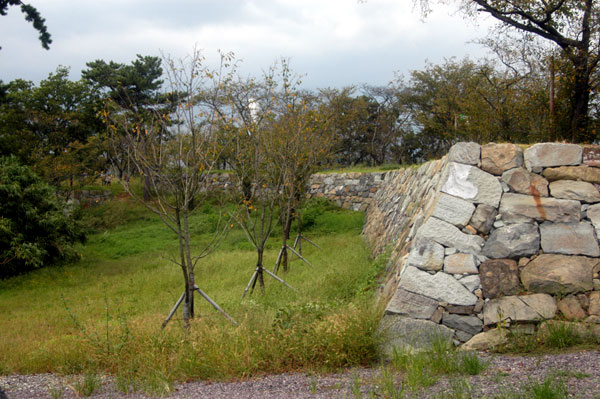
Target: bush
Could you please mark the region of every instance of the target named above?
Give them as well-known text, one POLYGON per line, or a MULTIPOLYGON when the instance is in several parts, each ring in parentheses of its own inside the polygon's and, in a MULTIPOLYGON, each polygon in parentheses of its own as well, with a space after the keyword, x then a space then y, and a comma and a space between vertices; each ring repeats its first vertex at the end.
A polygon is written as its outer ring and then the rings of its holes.
POLYGON ((29 167, 20 165, 15 157, 1 157, 0 162, 0 277, 6 277, 53 264, 59 261, 71 259, 76 255, 72 245, 77 241, 83 241, 85 237, 79 225, 65 211, 65 206, 55 195, 51 187, 42 181, 29 167))

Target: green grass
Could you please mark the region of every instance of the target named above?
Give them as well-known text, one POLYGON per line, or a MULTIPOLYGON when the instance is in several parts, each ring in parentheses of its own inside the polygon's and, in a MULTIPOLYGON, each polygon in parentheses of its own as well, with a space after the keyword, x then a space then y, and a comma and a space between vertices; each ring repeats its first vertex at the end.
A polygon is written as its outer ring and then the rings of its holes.
POLYGON ((585 324, 556 321, 549 321, 541 324, 539 330, 534 334, 516 333, 509 330, 507 342, 495 349, 499 353, 551 353, 569 350, 584 350, 589 349, 594 350, 598 349, 600 342, 600 337, 588 328, 585 324))
MULTIPOLYGON (((196 268, 197 284, 240 323, 236 328, 222 317, 200 296, 196 297, 195 318, 189 331, 185 331, 179 312, 164 331, 160 325, 183 290, 181 271, 170 259, 177 256, 177 241, 155 216, 121 199, 90 210, 98 224, 85 246, 78 247, 82 259, 75 264, 42 269, 32 273, 0 281, 0 373, 31 373, 50 372, 91 376, 108 373, 115 376, 117 385, 124 392, 140 389, 161 393, 169 391, 176 380, 205 379, 235 379, 271 373, 305 370, 319 371, 372 363, 378 356, 377 328, 380 317, 368 288, 379 266, 372 262, 360 236, 363 220, 360 213, 337 209, 317 212, 305 234, 324 249, 304 245, 303 254, 313 263, 314 269, 296 259, 291 262, 289 273, 279 275, 298 291, 292 291, 267 276, 265 293, 256 292, 241 302, 241 295, 254 270, 256 259, 241 230, 234 228, 216 252, 201 260, 196 268)), ((197 234, 193 244, 198 249, 210 239, 208 232, 216 222, 217 210, 210 205, 192 219, 197 234)), ((266 246, 265 265, 272 269, 280 244, 275 235, 266 246)), ((93 388, 93 378, 82 381, 82 390, 93 388)))
POLYGON ((476 353, 460 351, 456 350, 452 342, 442 337, 438 337, 432 341, 431 346, 419 351, 415 351, 408 348, 399 348, 394 349, 391 363, 393 368, 403 374, 403 382, 413 392, 432 385, 437 381, 439 376, 456 374, 465 375, 476 375, 481 373, 486 370, 488 366, 488 362, 480 359, 476 353))

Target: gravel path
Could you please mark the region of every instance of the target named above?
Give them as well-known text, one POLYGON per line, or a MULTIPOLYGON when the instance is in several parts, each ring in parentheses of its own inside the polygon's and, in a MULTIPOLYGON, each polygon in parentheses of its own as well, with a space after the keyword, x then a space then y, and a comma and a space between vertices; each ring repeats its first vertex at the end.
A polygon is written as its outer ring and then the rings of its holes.
MULTIPOLYGON (((488 368, 482 375, 470 377, 453 376, 441 378, 436 384, 419 393, 405 396, 420 398, 450 398, 457 380, 463 379, 468 383, 469 391, 464 398, 496 398, 500 392, 510 390, 514 391, 531 381, 541 381, 548 375, 557 375, 567 386, 569 397, 600 399, 600 351, 581 352, 536 356, 480 355, 491 363, 488 368)), ((384 397, 381 386, 381 368, 360 368, 347 370, 339 374, 323 375, 290 374, 276 375, 240 382, 215 383, 193 382, 175 385, 173 392, 164 397, 176 399, 200 398, 231 399, 254 398, 274 399, 293 398, 357 398, 356 390, 358 386, 365 398, 370 391, 376 393, 375 397, 384 397)), ((75 377, 62 377, 50 374, 18 375, 0 376, 0 384, 5 390, 10 399, 59 398, 78 398, 75 389, 75 377)), ((89 397, 94 398, 122 398, 141 399, 156 397, 142 393, 124 394, 118 391, 110 378, 105 378, 102 382, 102 387, 89 397)), ((398 376, 396 381, 400 383, 402 377, 398 376)))

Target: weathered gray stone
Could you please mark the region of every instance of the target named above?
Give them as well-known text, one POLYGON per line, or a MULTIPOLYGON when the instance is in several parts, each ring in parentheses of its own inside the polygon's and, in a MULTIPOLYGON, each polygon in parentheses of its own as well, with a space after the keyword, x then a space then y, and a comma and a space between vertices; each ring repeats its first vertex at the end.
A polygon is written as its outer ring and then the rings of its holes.
POLYGON ((472 142, 460 142, 453 145, 450 149, 448 155, 448 161, 462 163, 462 164, 477 165, 480 159, 481 147, 479 144, 472 142))
POLYGON ((476 334, 482 330, 483 325, 481 320, 475 316, 465 316, 456 314, 444 313, 442 320, 442 324, 454 329, 460 330, 468 333, 472 335, 476 334))
POLYGON ((570 223, 553 223, 545 222, 540 225, 541 242, 541 246, 544 253, 551 253, 571 255, 582 255, 594 257, 600 256, 600 248, 593 228, 590 222, 570 223))
POLYGON ((494 260, 489 260, 482 263, 479 268, 482 291, 485 298, 494 298, 518 294, 520 290, 519 271, 516 261, 509 259, 498 259, 494 260))
POLYGON ((475 306, 449 305, 446 308, 447 313, 457 314, 468 315, 473 315, 475 306))
POLYGON ((531 196, 519 194, 507 193, 503 195, 499 212, 503 220, 508 223, 529 222, 532 220, 541 221, 547 221, 568 223, 573 222, 579 222, 581 215, 581 205, 579 201, 531 196))
POLYGON ((455 248, 464 253, 479 254, 483 245, 485 240, 481 237, 473 235, 469 235, 461 232, 457 227, 434 217, 429 217, 417 232, 417 238, 426 238, 434 241, 447 247, 455 248))
POLYGON ((444 246, 429 239, 419 237, 415 241, 411 251, 406 261, 406 265, 417 267, 424 270, 433 271, 441 270, 443 266, 444 254, 444 246))
POLYGON ((495 207, 497 207, 503 192, 501 184, 496 177, 473 166, 450 162, 448 165, 444 182, 441 189, 442 192, 477 203, 483 203, 495 207))
POLYGON ((478 263, 474 255, 461 253, 457 253, 452 255, 446 256, 444 260, 444 267, 443 269, 445 273, 454 274, 477 274, 478 272, 477 267, 478 263))
POLYGON ((589 302, 588 313, 591 315, 600 316, 600 291, 593 291, 592 293, 591 291, 589 298, 589 302))
POLYGON ((459 282, 465 286, 470 292, 474 292, 477 289, 481 287, 480 276, 478 275, 469 275, 460 279, 459 282))
POLYGON ((388 314, 397 314, 419 319, 430 319, 437 308, 438 304, 435 300, 398 288, 386 308, 385 312, 388 314))
POLYGON ((542 174, 548 181, 567 180, 572 180, 576 181, 578 180, 593 183, 600 184, 600 168, 585 166, 563 166, 556 168, 548 168, 544 170, 542 174))
POLYGON ((516 258, 524 256, 530 256, 538 253, 540 246, 540 236, 536 224, 526 223, 519 223, 505 226, 492 231, 481 252, 487 257, 496 259, 503 258, 516 258))
POLYGON ((591 166, 600 167, 600 145, 583 145, 583 164, 591 166))
POLYGON ((474 336, 460 348, 467 351, 482 351, 495 348, 506 343, 508 339, 508 333, 506 329, 491 329, 491 330, 484 332, 478 334, 474 336))
POLYGON ((574 295, 569 295, 558 302, 557 306, 559 310, 567 320, 581 320, 586 319, 587 315, 585 311, 582 307, 578 299, 574 295))
POLYGON ((496 175, 501 175, 504 171, 523 166, 523 152, 520 147, 509 143, 504 144, 489 144, 481 147, 481 169, 489 173, 496 175))
POLYGON ((596 204, 588 207, 586 213, 587 218, 590 220, 595 229, 597 238, 598 237, 600 237, 600 204, 596 204))
POLYGON ((400 277, 399 287, 411 292, 426 296, 435 300, 457 305, 475 305, 478 299, 459 282, 451 276, 440 271, 434 275, 429 274, 414 267, 405 267, 400 277))
POLYGON ((440 193, 433 206, 433 210, 432 215, 438 218, 461 228, 467 225, 476 207, 470 202, 460 198, 444 193, 440 193))
POLYGON ((450 340, 454 334, 454 331, 443 325, 435 323, 431 321, 411 318, 398 315, 386 315, 383 319, 380 327, 386 339, 383 349, 384 356, 390 357, 393 353, 394 348, 402 348, 406 347, 419 348, 425 348, 430 347, 434 339, 439 339, 440 336, 450 340))
POLYGON ((469 341, 473 336, 473 335, 464 331, 460 330, 455 330, 455 338, 462 343, 469 341))
POLYGON ((516 168, 507 171, 502 174, 502 181, 508 185, 513 192, 529 195, 547 197, 548 195, 548 181, 544 178, 536 174, 531 173, 524 168, 516 168))
POLYGON ((540 168, 549 167, 568 165, 581 165, 583 152, 581 146, 574 144, 552 143, 539 143, 527 148, 524 153, 524 158, 525 164, 528 170, 533 170, 534 172, 540 168))
POLYGON ((508 320, 513 322, 534 321, 539 321, 553 318, 556 314, 557 308, 555 301, 550 295, 544 294, 534 294, 522 296, 508 296, 491 300, 484 305, 484 324, 489 325, 496 324, 502 321, 508 320))
POLYGON ((591 258, 580 256, 572 256, 548 254, 542 254, 533 260, 521 270, 521 280, 528 291, 552 294, 565 294, 589 291, 593 288, 593 269, 599 263, 598 259, 591 258))
POLYGON ((473 214, 469 223, 471 225, 480 232, 484 234, 488 234, 495 220, 495 218, 498 213, 497 209, 489 205, 483 204, 479 204, 475 210, 473 214))
POLYGON ((551 182, 549 186, 551 196, 557 198, 575 200, 591 203, 595 203, 600 201, 600 193, 596 187, 593 184, 581 181, 563 180, 551 182))

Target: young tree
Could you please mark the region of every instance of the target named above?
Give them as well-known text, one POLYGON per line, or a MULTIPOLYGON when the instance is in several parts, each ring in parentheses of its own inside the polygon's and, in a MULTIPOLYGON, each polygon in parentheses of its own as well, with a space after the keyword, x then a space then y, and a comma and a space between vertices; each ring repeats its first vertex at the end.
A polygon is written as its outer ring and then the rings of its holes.
POLYGON ((311 175, 316 172, 318 168, 331 159, 334 138, 329 125, 329 117, 318 110, 315 97, 293 91, 285 94, 280 102, 284 105, 272 126, 266 133, 268 137, 265 143, 270 173, 277 177, 281 182, 278 198, 278 203, 282 228, 282 248, 277 260, 274 273, 281 264, 284 271, 288 271, 288 248, 304 260, 301 255, 288 245, 293 221, 297 219, 301 231, 301 221, 299 210, 306 197, 306 192, 311 175))
MULTIPOLYGON (((161 106, 153 107, 148 103, 143 107, 147 114, 142 125, 114 101, 109 104, 111 112, 107 112, 109 132, 122 137, 125 143, 126 156, 136 172, 147 178, 153 199, 147 200, 138 196, 127 178, 121 180, 126 190, 153 212, 157 214, 168 228, 175 233, 179 245, 178 256, 171 260, 181 268, 184 284, 184 292, 164 323, 163 328, 183 301, 183 321, 188 328, 194 314, 194 292, 198 292, 218 310, 235 323, 231 317, 226 313, 198 287, 196 269, 199 260, 205 257, 216 247, 227 231, 227 223, 221 220, 210 243, 194 256, 191 241, 190 216, 209 193, 211 174, 217 163, 223 147, 215 135, 214 112, 206 103, 220 95, 221 84, 217 81, 213 87, 211 77, 218 75, 203 65, 203 58, 197 50, 187 59, 178 61, 167 59, 166 77, 172 101, 169 114, 161 106)), ((136 109, 136 104, 131 104, 126 110, 136 109)), ((113 141, 113 145, 118 145, 123 141, 113 141)))

